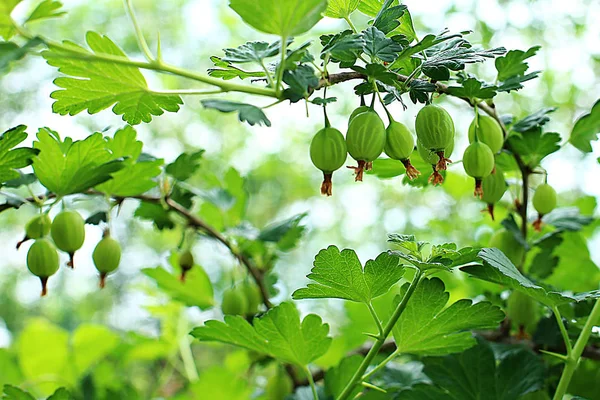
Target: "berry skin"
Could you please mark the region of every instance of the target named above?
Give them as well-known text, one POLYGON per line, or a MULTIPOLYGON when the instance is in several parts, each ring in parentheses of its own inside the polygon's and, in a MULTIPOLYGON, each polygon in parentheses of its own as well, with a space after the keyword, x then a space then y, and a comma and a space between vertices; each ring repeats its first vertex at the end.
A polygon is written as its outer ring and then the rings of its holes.
POLYGON ((179 266, 181 269, 180 281, 184 283, 187 274, 193 267, 195 263, 193 255, 189 249, 184 251, 180 255, 178 262, 179 266))
POLYGON ((511 319, 512 325, 518 329, 517 338, 520 339, 526 339, 530 338, 529 332, 533 332, 539 319, 539 306, 531 297, 519 291, 515 290, 509 295, 507 302, 507 316, 511 319))
POLYGON ((260 290, 257 285, 252 283, 248 282, 242 285, 241 289, 245 295, 248 305, 246 313, 248 316, 254 315, 258 312, 258 308, 262 301, 262 295, 260 290))
POLYGON ((365 112, 373 110, 368 106, 364 105, 362 105, 353 110, 349 118, 348 124, 349 123, 358 115, 365 112))
MULTIPOLYGON (((432 165, 432 169, 433 171, 428 181, 435 186, 443 183, 443 177, 437 169, 437 165, 440 159, 440 158, 436 153, 429 150, 424 147, 417 138, 417 150, 422 159, 426 162, 432 165)), ((454 150, 454 141, 451 141, 449 146, 444 150, 444 158, 449 158, 454 150)))
POLYGON ((494 171, 488 176, 482 180, 482 187, 483 193, 482 200, 488 205, 487 209, 491 216, 492 220, 494 220, 494 204, 500 201, 506 191, 507 187, 503 171, 500 168, 496 167, 494 171))
POLYGON ((477 139, 489 146, 494 154, 498 153, 502 149, 504 142, 504 137, 502 129, 498 123, 494 118, 487 116, 479 115, 478 119, 476 118, 470 123, 468 134, 470 144, 471 143, 475 142, 475 133, 477 133, 477 139))
POLYGON ((489 248, 497 248, 503 252, 506 256, 514 265, 519 266, 522 262, 523 257, 525 253, 523 245, 516 240, 513 234, 505 229, 499 229, 491 238, 489 244, 489 248))
POLYGON ((246 315, 248 308, 248 301, 244 293, 236 287, 228 289, 224 291, 221 307, 223 314, 228 315, 246 315))
POLYGON ((537 231, 541 231, 542 219, 544 215, 549 213, 556 208, 557 202, 557 196, 556 192, 553 187, 546 183, 545 183, 538 186, 534 194, 532 202, 534 207, 538 213, 538 219, 532 224, 537 231))
POLYGON ((332 182, 331 180, 333 172, 342 167, 347 157, 347 151, 346 140, 340 131, 334 128, 326 127, 317 132, 311 141, 310 150, 310 156, 314 165, 323 172, 324 178, 321 188, 321 194, 332 196, 332 182))
POLYGON ((355 170, 356 176, 355 181, 362 181, 364 170, 369 170, 373 161, 383 152, 386 141, 386 134, 385 125, 377 113, 371 110, 357 115, 350 123, 346 137, 347 148, 348 152, 358 163, 358 167, 348 167, 355 170))
POLYGON ((17 249, 26 241, 32 239, 39 239, 49 234, 51 227, 51 220, 47 214, 41 214, 32 218, 26 225, 25 229, 26 233, 24 238, 16 245, 17 249))
POLYGON ((439 156, 439 160, 436 166, 436 171, 446 170, 448 162, 452 162, 444 156, 445 149, 450 146, 454 139, 454 134, 455 130, 453 120, 447 111, 441 107, 433 105, 427 105, 420 110, 416 117, 415 127, 417 138, 426 149, 435 153, 439 156))
POLYGON ((482 181, 485 177, 489 176, 494 169, 495 163, 494 156, 489 146, 481 142, 474 142, 468 146, 463 155, 463 164, 465 171, 469 176, 474 177, 476 182, 474 195, 477 197, 482 198, 484 193, 482 186, 482 181))
POLYGON ((82 247, 85 239, 85 223, 80 214, 75 211, 65 210, 56 215, 52 223, 51 230, 51 235, 57 248, 69 254, 70 258, 68 265, 73 267, 73 257, 75 252, 82 247))
POLYGON ((119 243, 107 234, 105 235, 96 246, 93 252, 92 257, 95 267, 100 273, 100 288, 104 288, 107 275, 117 269, 119 265, 121 257, 121 248, 119 243))
POLYGON ((48 239, 38 239, 33 243, 28 252, 27 257, 27 267, 32 274, 40 278, 42 285, 41 297, 47 295, 47 284, 48 278, 56 273, 59 268, 59 259, 57 251, 54 245, 48 239))
POLYGON ((410 156, 414 150, 415 140, 408 128, 403 124, 392 120, 386 130, 386 143, 384 149, 385 153, 392 159, 399 160, 403 163, 406 169, 406 173, 409 179, 415 179, 420 173, 410 162, 410 156))
POLYGON ((279 370, 276 375, 275 375, 268 380, 265 389, 266 400, 278 400, 285 399, 287 395, 291 394, 293 391, 293 383, 289 375, 285 371, 279 370))

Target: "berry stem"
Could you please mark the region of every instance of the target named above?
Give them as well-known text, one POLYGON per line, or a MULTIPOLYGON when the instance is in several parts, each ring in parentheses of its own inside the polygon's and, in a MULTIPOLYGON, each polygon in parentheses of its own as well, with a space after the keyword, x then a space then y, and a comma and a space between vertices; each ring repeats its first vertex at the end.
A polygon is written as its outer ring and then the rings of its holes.
POLYGON ((42 286, 41 297, 45 297, 46 296, 48 292, 47 287, 48 277, 40 277, 41 285, 42 286))
POLYGON ((323 172, 324 179, 321 186, 321 194, 324 195, 331 196, 332 194, 332 173, 327 173, 323 172))

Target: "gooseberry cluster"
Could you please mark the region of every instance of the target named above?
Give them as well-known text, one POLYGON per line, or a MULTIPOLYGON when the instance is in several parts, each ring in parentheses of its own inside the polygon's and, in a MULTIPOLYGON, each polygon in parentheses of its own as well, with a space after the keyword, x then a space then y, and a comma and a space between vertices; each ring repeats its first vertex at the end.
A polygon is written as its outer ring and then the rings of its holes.
MULTIPOLYGON (((18 249, 24 241, 35 240, 27 252, 27 266, 30 272, 40 279, 42 286, 41 296, 47 295, 47 280, 59 270, 59 260, 58 249, 68 254, 69 260, 66 265, 74 269, 74 253, 81 248, 85 240, 85 221, 77 211, 71 210, 62 210, 52 221, 46 212, 31 219, 26 225, 26 233, 24 239, 17 244, 18 249)), ((100 287, 104 288, 106 276, 118 268, 121 256, 121 248, 118 242, 110 237, 109 229, 105 229, 102 240, 96 245, 92 255, 93 262, 100 275, 100 287)))
MULTIPOLYGON (((310 147, 310 154, 313 164, 323 172, 324 180, 320 190, 322 194, 332 196, 332 173, 343 166, 348 154, 357 162, 357 166, 348 166, 355 171, 355 181, 362 181, 364 172, 372 169, 374 161, 384 152, 389 158, 401 161, 405 167, 407 177, 412 180, 421 174, 411 163, 410 158, 415 148, 423 160, 431 165, 432 171, 428 181, 435 186, 443 183, 444 179, 440 172, 446 170, 455 146, 455 127, 451 116, 445 109, 437 105, 429 104, 420 109, 417 114, 415 123, 416 139, 408 128, 403 124, 394 120, 390 112, 384 107, 389 120, 387 128, 373 107, 373 103, 369 107, 363 103, 350 114, 346 137, 337 129, 331 127, 325 114, 325 128, 321 129, 313 138, 310 147)), ((496 165, 495 158, 503 149, 505 140, 504 132, 498 121, 493 117, 481 115, 476 107, 475 116, 468 129, 469 145, 464 152, 462 161, 465 172, 475 179, 474 195, 486 203, 489 214, 494 220, 494 204, 501 200, 508 187, 502 169, 496 165)), ((540 230, 541 218, 556 206, 556 193, 548 184, 538 186, 533 203, 540 216, 533 226, 540 230)))

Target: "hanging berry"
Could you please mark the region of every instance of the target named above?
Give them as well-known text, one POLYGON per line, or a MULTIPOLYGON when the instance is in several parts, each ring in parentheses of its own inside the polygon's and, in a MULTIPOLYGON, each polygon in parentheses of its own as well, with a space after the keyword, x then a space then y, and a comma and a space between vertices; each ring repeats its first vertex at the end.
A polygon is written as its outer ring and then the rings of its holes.
POLYGON ((498 123, 494 118, 487 116, 478 114, 470 124, 468 134, 470 144, 471 143, 475 142, 476 138, 483 143, 489 146, 494 154, 498 153, 502 149, 504 142, 504 137, 502 129, 498 123))
POLYGON ((410 156, 414 150, 415 140, 409 129, 404 124, 391 120, 389 125, 386 130, 386 143, 384 149, 385 153, 391 158, 402 162, 406 169, 406 174, 410 180, 417 178, 421 173, 410 163, 410 156))
POLYGON ((371 169, 373 161, 383 152, 386 140, 386 132, 384 123, 376 112, 372 110, 357 115, 350 123, 346 137, 347 148, 348 152, 358 163, 358 167, 347 167, 355 170, 356 177, 354 181, 362 181, 364 171, 371 169))
POLYGON ((54 245, 47 239, 42 238, 35 241, 30 248, 27 255, 27 267, 31 273, 40 279, 42 287, 41 296, 46 296, 47 292, 47 280, 59 270, 59 259, 57 251, 54 245))
POLYGON ((348 122, 349 125, 355 117, 360 114, 372 110, 369 106, 363 105, 362 105, 354 109, 350 115, 348 122))
POLYGON ((503 171, 497 166, 492 173, 483 179, 482 184, 483 195, 482 199, 487 205, 487 210, 494 221, 494 206, 503 196, 506 191, 507 187, 503 171))
POLYGON ((247 316, 252 316, 256 314, 262 301, 262 295, 260 290, 258 286, 250 282, 245 282, 241 287, 241 289, 245 295, 248 304, 246 312, 247 316))
POLYGON ((85 239, 85 223, 80 214, 75 211, 69 210, 65 210, 56 215, 51 226, 51 235, 54 242, 59 249, 69 254, 70 259, 67 265, 72 268, 74 267, 73 262, 74 253, 82 247, 85 239))
POLYGON ((415 127, 417 138, 426 149, 438 155, 439 159, 436 165, 436 171, 446 170, 447 164, 452 162, 445 156, 445 150, 453 143, 455 130, 453 121, 450 115, 444 108, 434 105, 427 105, 420 110, 416 117, 415 127))
POLYGON ((494 168, 495 164, 494 156, 489 146, 481 142, 476 141, 469 145, 465 151, 463 157, 463 165, 466 173, 475 179, 475 188, 474 195, 477 197, 482 198, 484 193, 482 186, 482 180, 486 177, 490 175, 494 168))
POLYGON ((332 194, 332 173, 342 167, 346 160, 347 156, 347 148, 345 139, 340 131, 331 127, 326 127, 318 131, 313 138, 310 147, 310 156, 314 165, 323 172, 324 179, 321 188, 321 194, 331 196, 332 194))
MULTIPOLYGON (((440 159, 436 153, 429 150, 424 147, 417 138, 417 150, 422 159, 427 163, 431 164, 432 168, 432 173, 428 180, 428 182, 434 185, 438 185, 443 183, 444 179, 437 169, 437 166, 440 159)), ((449 159, 454 149, 454 141, 451 141, 449 146, 444 150, 444 157, 449 159)))
POLYGON ((105 287, 105 281, 107 276, 118 268, 121 257, 121 249, 120 245, 117 241, 110 237, 109 232, 105 231, 103 237, 94 249, 92 256, 93 261, 96 268, 100 274, 100 281, 99 286, 101 289, 105 287))
POLYGON ((518 242, 514 235, 514 234, 503 228, 495 233, 491 238, 489 244, 489 248, 496 248, 502 251, 511 262, 516 266, 520 266, 523 260, 525 254, 525 250, 522 244, 518 242))
POLYGON ((33 240, 42 238, 47 235, 50 231, 51 227, 51 221, 48 215, 45 213, 36 216, 31 219, 26 225, 25 229, 26 233, 23 239, 17 243, 16 248, 19 249, 22 244, 28 240, 33 239, 33 240))
POLYGON ((537 187, 533 197, 533 204, 535 209, 538 213, 538 218, 534 221, 533 225, 536 231, 540 231, 541 229, 543 216, 551 212, 556 207, 557 203, 557 195, 555 189, 547 183, 543 183, 537 187))
POLYGON ((186 274, 194 267, 195 261, 192 252, 188 249, 181 252, 178 260, 178 264, 181 270, 180 279, 181 282, 185 282, 186 274))
POLYGON ((514 290, 508 297, 506 310, 507 316, 510 320, 513 326, 517 328, 517 333, 516 338, 521 340, 530 339, 530 332, 533 333, 536 329, 539 318, 539 305, 532 297, 518 290, 514 290))
POLYGON ((266 400, 279 400, 284 399, 288 397, 288 395, 292 394, 294 389, 293 382, 288 373, 280 366, 278 369, 277 373, 268 380, 265 388, 265 392, 266 400))
POLYGON ((248 308, 248 301, 243 291, 241 291, 238 287, 234 287, 228 289, 224 291, 221 307, 223 314, 228 315, 246 315, 248 308))

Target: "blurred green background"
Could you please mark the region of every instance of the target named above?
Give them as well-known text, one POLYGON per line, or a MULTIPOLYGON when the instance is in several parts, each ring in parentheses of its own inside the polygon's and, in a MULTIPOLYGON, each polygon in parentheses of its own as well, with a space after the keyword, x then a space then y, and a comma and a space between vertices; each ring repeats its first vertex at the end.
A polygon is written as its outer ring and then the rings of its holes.
MULTIPOLYGON (((189 329, 209 318, 220 318, 219 308, 204 310, 183 306, 160 291, 140 270, 165 264, 180 238, 178 231, 156 231, 149 222, 132 218, 136 204, 127 202, 114 222, 113 233, 125 249, 120 269, 100 293, 89 256, 102 231, 88 225, 86 244, 78 256, 76 271, 62 269, 50 285, 51 296, 40 301, 37 278, 28 275, 25 266, 26 245, 17 252, 14 247, 34 209, 25 207, 0 214, 0 382, 21 385, 42 396, 63 385, 76 388, 83 398, 175 398, 240 399, 259 393, 274 366, 258 366, 255 375, 246 372, 251 360, 246 353, 226 347, 192 343, 197 372, 189 362, 189 329)), ((176 114, 168 113, 136 128, 145 152, 172 162, 183 150, 206 149, 202 168, 190 183, 202 189, 212 176, 221 176, 232 166, 244 177, 248 195, 244 218, 257 228, 307 211, 305 236, 296 249, 282 254, 276 266, 278 294, 274 301, 289 299, 291 292, 303 285, 315 254, 329 244, 354 248, 364 262, 387 248, 386 235, 393 232, 415 234, 420 240, 484 246, 512 205, 518 190, 513 186, 497 209, 496 223, 480 211, 485 207, 472 197, 472 183, 459 167, 451 167, 444 187, 422 189, 403 185, 400 178, 382 180, 369 174, 362 183, 355 183, 349 169, 334 173, 334 197, 319 196, 321 174, 312 166, 307 152, 311 137, 323 125, 319 107, 309 104, 307 117, 303 103, 278 105, 266 110, 273 127, 252 127, 239 123, 236 117, 202 109, 198 97, 185 97, 185 106, 176 114)), ((406 0, 419 36, 448 28, 452 31, 472 30, 469 40, 482 46, 524 50, 539 44, 543 49, 530 61, 530 70, 543 70, 541 78, 527 83, 522 91, 497 96, 498 112, 522 117, 544 107, 559 107, 546 130, 559 132, 566 143, 574 119, 590 109, 600 92, 600 2, 593 0, 556 1, 438 0, 434 2, 406 0)), ((228 7, 226 0, 173 0, 165 2, 137 0, 133 3, 152 49, 160 29, 164 59, 174 64, 201 71, 213 66, 208 57, 251 40, 276 40, 249 29, 228 7)), ((0 130, 26 123, 31 134, 44 125, 79 140, 93 132, 124 126, 120 118, 107 110, 96 115, 60 116, 51 112, 54 71, 38 56, 15 65, 11 73, 0 78, 0 130)), ((141 58, 131 25, 119 0, 92 1, 64 0, 67 16, 31 28, 55 39, 68 39, 81 43, 87 29, 106 34, 134 58, 141 58)), ((594 142, 595 153, 585 156, 570 146, 544 160, 550 182, 559 192, 559 206, 577 205, 585 215, 597 214, 600 143, 594 142)), ((568 234, 559 248, 560 262, 549 282, 566 290, 596 290, 600 281, 600 232, 596 223, 580 233, 568 234)), ((337 301, 298 302, 302 312, 315 311, 331 324, 333 334, 344 334, 320 363, 324 367, 336 362, 345 351, 362 343, 358 324, 368 324, 366 311, 337 301)), ((223 247, 209 239, 199 239, 193 249, 197 261, 208 273, 218 298, 231 281, 244 279, 243 271, 223 247)), ((358 104, 350 83, 335 86, 327 93, 339 100, 328 108, 332 125, 345 131, 349 114, 358 104)), ((458 160, 467 144, 466 131, 474 112, 461 100, 444 98, 438 101, 453 115, 458 133, 454 157, 458 160)), ((454 298, 479 296, 483 288, 459 276, 443 276, 454 298)), ((170 89, 197 87, 187 81, 144 72, 151 87, 170 89)), ((310 39, 318 50, 318 35, 345 29, 344 22, 325 18, 310 36, 296 38, 296 44, 310 39)), ((406 112, 397 102, 391 107, 395 118, 413 128, 418 106, 409 103, 406 112)), ((494 77, 493 61, 466 69, 490 80, 494 77)), ((85 201, 74 203, 85 216, 98 205, 85 201)), ((24 0, 14 15, 24 15, 36 2, 24 0)), ((354 24, 364 28, 368 18, 354 13, 354 24)), ((580 370, 598 378, 597 363, 580 370)), ((263 106, 269 99, 237 98, 263 106)), ((600 388, 589 389, 588 398, 599 398, 600 388)))

